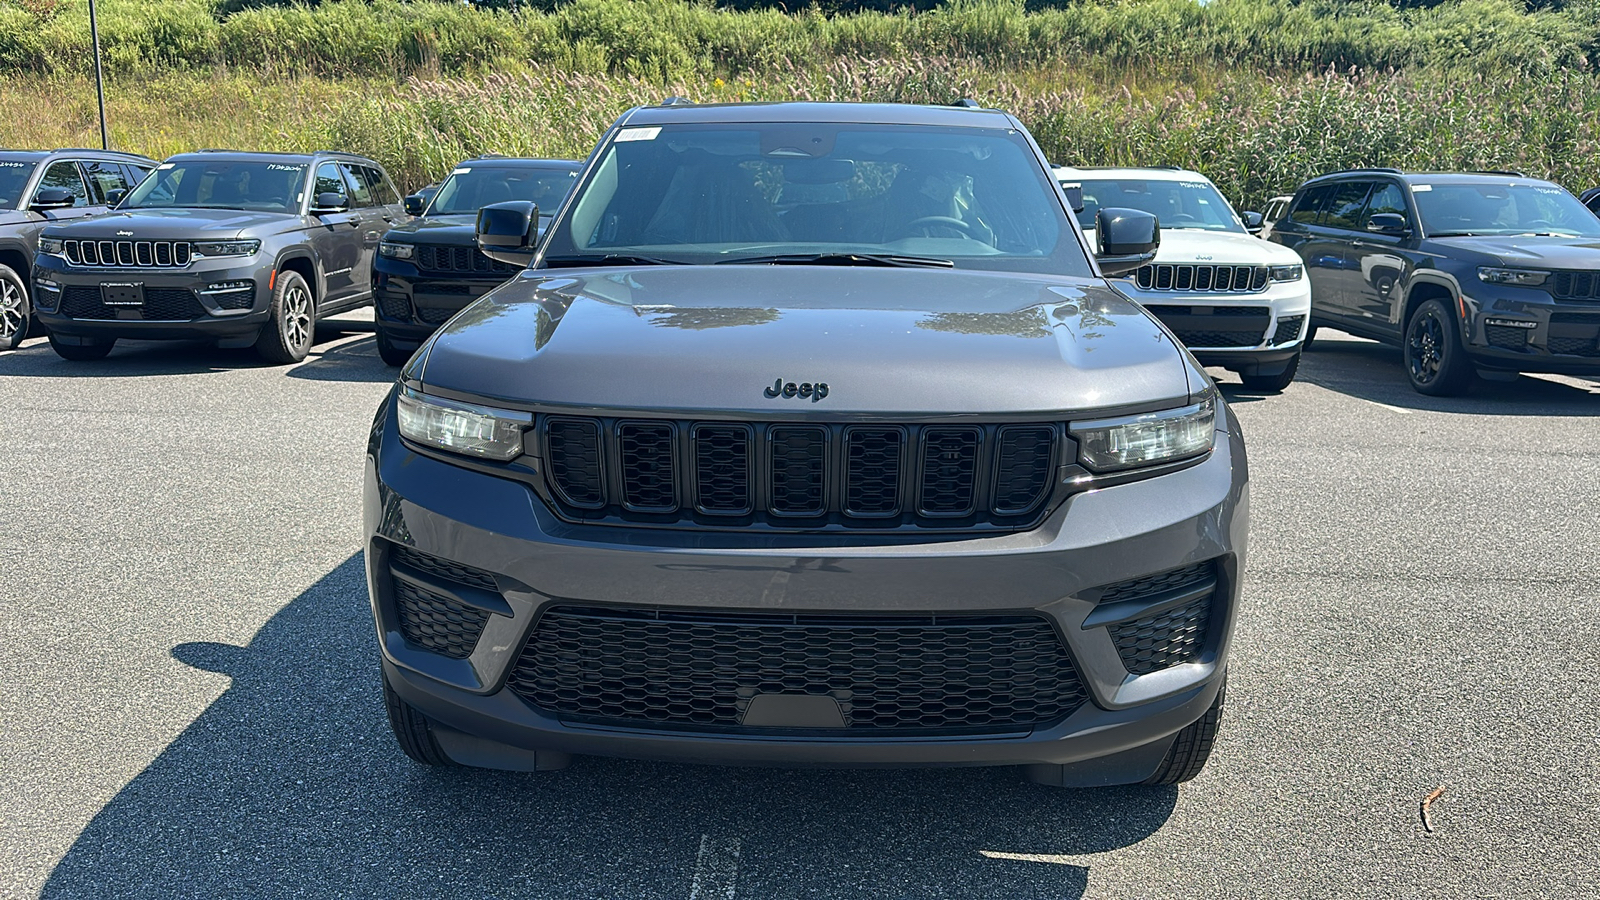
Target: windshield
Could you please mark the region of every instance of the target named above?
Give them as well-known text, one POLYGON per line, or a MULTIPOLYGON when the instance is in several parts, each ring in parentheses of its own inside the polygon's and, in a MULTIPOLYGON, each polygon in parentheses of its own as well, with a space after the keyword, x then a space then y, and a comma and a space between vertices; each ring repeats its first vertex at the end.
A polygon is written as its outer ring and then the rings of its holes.
POLYGON ((530 201, 536 204, 544 216, 552 215, 571 188, 576 178, 576 172, 569 169, 498 166, 476 164, 457 167, 439 188, 424 215, 475 214, 479 208, 496 203, 515 200, 530 201))
POLYGON ((1193 229, 1245 233, 1243 226, 1235 217, 1232 209, 1210 182, 1204 180, 1188 181, 1131 179, 1082 179, 1084 207, 1078 214, 1080 225, 1087 230, 1095 227, 1095 213, 1102 208, 1128 208, 1155 214, 1162 228, 1193 229))
POLYGON ((0 209, 15 209, 20 200, 22 191, 34 167, 34 163, 21 161, 0 159, 0 209))
POLYGON ((132 191, 119 208, 220 208, 286 212, 297 209, 302 198, 306 166, 297 164, 230 161, 194 160, 162 165, 132 191))
POLYGON ((849 262, 859 256, 890 256, 959 267, 1087 276, 1090 270, 1047 173, 1022 135, 1010 130, 826 123, 737 124, 624 127, 605 148, 563 219, 554 225, 541 258, 545 266, 602 263, 609 257, 688 263, 759 261, 815 255, 849 262))
POLYGON ((1566 190, 1549 184, 1458 183, 1454 184, 1412 184, 1412 190, 1424 228, 1430 236, 1474 234, 1551 234, 1591 237, 1600 236, 1600 220, 1566 190))

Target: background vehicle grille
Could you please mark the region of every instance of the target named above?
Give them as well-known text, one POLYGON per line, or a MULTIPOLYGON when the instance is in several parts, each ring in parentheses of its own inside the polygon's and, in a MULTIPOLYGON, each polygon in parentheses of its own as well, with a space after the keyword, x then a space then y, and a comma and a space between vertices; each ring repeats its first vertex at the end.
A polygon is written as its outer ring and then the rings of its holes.
POLYGON ((1254 293, 1266 290, 1269 283, 1269 268, 1263 266, 1190 265, 1157 264, 1140 267, 1135 274, 1135 282, 1140 289, 1154 291, 1237 293, 1254 293))
POLYGON ((1099 607, 1122 603, 1147 603, 1160 610, 1109 625, 1110 635, 1127 670, 1132 674, 1140 675, 1199 660, 1206 644, 1212 609, 1216 600, 1218 568, 1215 559, 1166 572, 1114 584, 1102 590, 1098 602, 1099 607), (1159 608, 1166 602, 1182 599, 1176 595, 1204 591, 1175 607, 1159 608))
POLYGON ((192 256, 190 242, 117 240, 109 241, 65 240, 63 244, 63 252, 69 264, 76 266, 103 267, 177 268, 188 266, 192 256))
POLYGON ((1594 338, 1582 338, 1560 337, 1551 336, 1546 343, 1551 354, 1572 355, 1590 357, 1600 357, 1600 347, 1594 338))
POLYGON ((474 247, 466 246, 447 246, 419 244, 416 248, 416 264, 421 269, 436 272, 445 272, 510 275, 515 271, 511 266, 485 256, 474 247))
POLYGON ((1272 345, 1282 345, 1292 343, 1300 338, 1303 323, 1305 316, 1287 316, 1280 319, 1271 341, 1272 345))
POLYGON ((378 312, 385 319, 404 322, 410 322, 412 318, 411 304, 404 295, 384 290, 375 291, 378 312))
POLYGON ((1600 272, 1586 271, 1582 272, 1556 272, 1549 284, 1550 293, 1558 299, 1580 301, 1600 301, 1600 272))
POLYGON ((418 307, 419 318, 424 322, 430 324, 441 324, 447 321, 457 313, 459 309, 432 307, 418 307))
POLYGON ((396 566, 407 567, 449 582, 490 591, 497 591, 493 577, 487 573, 402 546, 395 546, 390 551, 391 582, 400 631, 407 642, 450 658, 462 659, 470 655, 480 637, 488 618, 488 612, 461 603, 446 595, 393 575, 396 566))
POLYGON ((1486 325, 1485 329, 1488 342, 1491 346, 1501 349, 1520 351, 1525 349, 1527 342, 1528 330, 1501 325, 1486 325))
POLYGON ((780 527, 814 527, 829 523, 858 527, 910 524, 962 527, 983 523, 1019 527, 1041 510, 1052 489, 1054 471, 1066 440, 1057 425, 831 425, 623 420, 554 416, 541 420, 547 481, 556 499, 585 519, 584 512, 659 525, 689 519, 702 524, 740 526, 758 520, 780 527))
POLYGON ((63 288, 61 314, 72 318, 89 319, 117 319, 129 316, 150 321, 187 321, 207 316, 193 291, 185 289, 149 288, 144 289, 144 304, 140 306, 115 306, 104 304, 99 286, 70 285, 63 288))
POLYGON ((1262 344, 1272 320, 1271 308, 1256 306, 1226 306, 1149 304, 1146 308, 1169 328, 1186 347, 1225 348, 1256 347, 1262 344))
POLYGON ((1086 702, 1084 687, 1052 624, 1035 616, 982 617, 783 615, 557 606, 542 613, 510 677, 509 687, 529 702, 564 719, 640 727, 737 729, 752 699, 760 693, 829 695, 837 701, 846 727, 823 733, 940 732, 1008 732, 1057 722, 1086 702))

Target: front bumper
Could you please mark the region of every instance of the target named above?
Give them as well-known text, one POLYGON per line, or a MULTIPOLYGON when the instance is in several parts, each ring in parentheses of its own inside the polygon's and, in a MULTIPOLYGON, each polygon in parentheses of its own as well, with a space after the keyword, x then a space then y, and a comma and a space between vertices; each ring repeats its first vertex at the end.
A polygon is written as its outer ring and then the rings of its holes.
POLYGON ((1247 476, 1242 438, 1230 412, 1219 416, 1218 446, 1203 463, 1166 475, 1075 495, 1034 531, 914 544, 803 544, 796 534, 730 535, 562 523, 526 485, 452 465, 410 449, 395 432, 392 397, 377 418, 365 474, 364 501, 368 581, 386 675, 397 694, 450 733, 529 751, 736 763, 868 766, 1078 764, 1153 748, 1152 770, 1174 734, 1204 714, 1220 686, 1238 605, 1247 538, 1247 476), (571 603, 725 613, 936 616, 1032 614, 1052 623, 1089 697, 1067 717, 1044 726, 989 734, 876 737, 848 728, 786 733, 584 724, 536 707, 507 686, 542 612, 571 603), (1221 572, 1205 639, 1193 661, 1143 674, 1131 674, 1109 632, 1098 588, 1211 559, 1221 572), (408 642, 398 621, 388 555, 397 544, 495 575, 498 608, 466 658, 450 658, 408 642))
POLYGON ((1311 305, 1309 282, 1304 277, 1298 281, 1269 283, 1265 290, 1252 293, 1228 293, 1142 289, 1129 279, 1116 279, 1111 282, 1119 291, 1147 308, 1156 318, 1163 322, 1202 364, 1264 374, 1276 372, 1299 352, 1307 327, 1311 305))
POLYGON ((1475 363, 1482 368, 1510 371, 1586 375, 1600 374, 1600 301, 1561 301, 1542 290, 1508 287, 1491 288, 1486 286, 1461 299, 1468 314, 1463 338, 1475 363))
POLYGON ((411 262, 379 256, 372 265, 375 313, 383 330, 390 341, 398 346, 415 349, 442 324, 458 312, 512 277, 516 273, 494 273, 485 275, 423 271, 411 262))
POLYGON ((69 266, 58 257, 39 255, 34 268, 34 293, 38 317, 53 334, 68 337, 125 337, 145 339, 210 339, 245 338, 257 334, 270 317, 270 285, 274 268, 269 258, 198 260, 184 268, 108 268, 69 266), (146 302, 137 306, 111 306, 102 302, 102 284, 141 284, 146 302), (219 293, 216 285, 249 285, 219 293))

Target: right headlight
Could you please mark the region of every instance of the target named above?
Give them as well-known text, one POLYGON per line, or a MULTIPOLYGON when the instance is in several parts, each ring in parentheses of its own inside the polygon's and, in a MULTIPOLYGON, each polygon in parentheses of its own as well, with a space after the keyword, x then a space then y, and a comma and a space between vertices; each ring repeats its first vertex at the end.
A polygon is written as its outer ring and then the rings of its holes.
POLYGON ((1079 460, 1092 471, 1107 472, 1178 461, 1201 455, 1211 450, 1215 439, 1215 398, 1208 398, 1200 403, 1177 409, 1125 417, 1070 423, 1069 430, 1079 443, 1079 460))
POLYGON ((1271 280, 1275 282, 1288 282, 1299 281, 1303 276, 1303 267, 1300 263, 1290 265, 1272 266, 1269 271, 1271 280))
POLYGON ((409 440, 449 452, 503 461, 516 457, 523 452, 523 436, 534 420, 531 413, 493 408, 425 395, 410 389, 402 389, 398 399, 398 424, 400 433, 409 440))
POLYGON ((411 259, 414 255, 414 245, 408 243, 388 241, 382 241, 379 245, 379 251, 380 255, 387 258, 404 259, 411 259))

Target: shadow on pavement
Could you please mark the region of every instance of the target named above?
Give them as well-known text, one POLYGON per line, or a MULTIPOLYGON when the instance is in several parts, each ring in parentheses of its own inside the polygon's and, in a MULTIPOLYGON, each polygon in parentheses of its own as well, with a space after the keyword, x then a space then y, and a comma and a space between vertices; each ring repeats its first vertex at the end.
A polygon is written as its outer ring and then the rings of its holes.
POLYGON ((378 355, 375 338, 364 337, 331 346, 315 347, 305 361, 289 370, 288 377, 310 380, 323 381, 389 383, 396 380, 399 370, 384 363, 378 355))
MULTIPOLYGON (((153 341, 121 339, 104 360, 70 362, 57 356, 46 340, 29 340, 19 349, 0 353, 0 376, 60 378, 117 378, 216 373, 235 370, 275 368, 258 356, 253 348, 223 349, 205 341, 153 341)), ((397 372, 379 359, 371 336, 338 344, 353 333, 372 332, 371 323, 334 321, 319 323, 311 351, 305 361, 294 365, 288 375, 312 380, 385 382, 394 380, 397 372)))
POLYGON ((486 897, 689 897, 703 840, 725 847, 735 840, 739 897, 1080 897, 1091 874, 1082 856, 1134 844, 1159 829, 1175 809, 1176 788, 1145 788, 1069 791, 1029 785, 1011 769, 888 771, 736 769, 580 758, 567 771, 537 775, 420 767, 400 755, 384 720, 360 555, 329 573, 264 625, 246 648, 204 642, 179 645, 172 654, 190 666, 231 674, 233 685, 92 820, 53 872, 41 895, 47 898, 383 896, 486 897))

